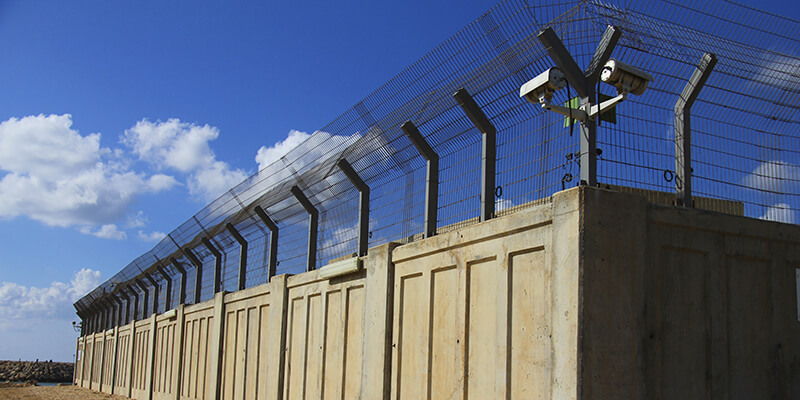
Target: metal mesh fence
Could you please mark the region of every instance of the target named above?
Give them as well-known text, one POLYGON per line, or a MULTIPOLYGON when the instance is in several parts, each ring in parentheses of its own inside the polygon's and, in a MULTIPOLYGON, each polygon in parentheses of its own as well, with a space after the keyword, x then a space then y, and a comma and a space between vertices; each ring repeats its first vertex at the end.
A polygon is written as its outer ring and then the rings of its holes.
MULTIPOLYGON (((709 198, 741 203, 745 215, 796 224, 800 203, 800 146, 797 117, 800 101, 799 23, 730 2, 684 2, 546 1, 508 0, 495 7, 314 134, 306 142, 220 197, 179 227, 149 251, 75 304, 79 310, 161 265, 174 285, 170 304, 160 304, 162 310, 177 303, 180 274, 172 259, 186 270, 186 302, 194 302, 197 265, 185 252, 193 253, 202 267, 200 302, 213 297, 215 256, 201 241, 206 237, 221 255, 221 290, 238 290, 241 248, 226 226, 230 223, 248 244, 245 288, 266 283, 271 233, 255 212, 257 205, 279 226, 276 274, 306 271, 310 216, 289 190, 297 185, 320 213, 315 268, 357 252, 359 193, 335 163, 345 158, 370 188, 369 247, 391 241, 406 243, 422 237, 425 209, 425 161, 399 126, 411 120, 440 157, 438 233, 478 222, 481 185, 481 134, 452 97, 459 88, 466 88, 497 130, 496 215, 545 201, 553 193, 579 184, 579 128, 565 123, 565 118, 525 102, 518 96, 520 85, 554 64, 536 36, 543 27, 552 27, 581 67, 587 66, 607 25, 619 26, 623 34, 612 56, 652 74, 655 79, 643 96, 630 96, 615 109, 615 122, 601 121, 598 130, 598 180, 603 184, 670 193, 675 192, 675 102, 704 52, 716 53, 719 62, 692 109, 694 192, 699 201, 709 198)), ((568 89, 555 92, 553 104, 565 104, 576 94, 568 89)), ((598 85, 599 92, 612 95, 610 86, 598 85)), ((162 275, 153 275, 163 283, 154 290, 165 291, 162 275)))

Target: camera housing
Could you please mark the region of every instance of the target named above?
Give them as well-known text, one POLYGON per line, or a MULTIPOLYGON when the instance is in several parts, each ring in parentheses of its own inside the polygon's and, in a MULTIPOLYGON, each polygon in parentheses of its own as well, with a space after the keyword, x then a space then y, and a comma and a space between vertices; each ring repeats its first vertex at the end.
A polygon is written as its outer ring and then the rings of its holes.
POLYGON ((562 71, 556 67, 552 67, 524 84, 520 88, 520 97, 524 97, 528 101, 535 104, 544 104, 549 102, 552 98, 554 92, 566 86, 567 82, 565 77, 562 71))
POLYGON ((649 74, 634 67, 611 58, 604 66, 600 75, 601 80, 617 88, 618 94, 624 94, 631 93, 637 95, 641 95, 646 89, 649 83, 654 78, 649 74))

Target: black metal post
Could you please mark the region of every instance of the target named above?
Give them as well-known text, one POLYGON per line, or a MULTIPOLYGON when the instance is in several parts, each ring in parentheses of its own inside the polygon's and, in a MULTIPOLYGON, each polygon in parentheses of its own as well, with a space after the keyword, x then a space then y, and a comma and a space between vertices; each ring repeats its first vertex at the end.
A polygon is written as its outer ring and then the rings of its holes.
POLYGON ((358 245, 358 256, 366 256, 368 251, 370 192, 370 188, 360 177, 349 162, 345 158, 338 160, 337 165, 343 172, 359 192, 359 200, 358 245))
POLYGON ((318 211, 312 204, 297 185, 291 187, 290 191, 305 209, 309 215, 308 253, 307 258, 307 271, 313 271, 316 267, 316 252, 318 228, 318 211))
POLYGON ((179 305, 185 304, 186 296, 186 271, 175 258, 171 258, 170 260, 173 266, 174 266, 181 276, 179 285, 178 302, 179 305))
POLYGON ((675 183, 677 204, 687 207, 693 207, 692 186, 691 127, 690 123, 692 106, 713 70, 717 62, 716 56, 711 53, 705 53, 683 90, 675 105, 675 121, 674 125, 675 139, 675 166, 676 172, 675 183))
POLYGON ((201 262, 197 258, 189 248, 182 249, 184 254, 191 263, 196 269, 195 285, 194 300, 194 304, 200 303, 200 299, 202 280, 202 271, 203 267, 201 262))
POLYGON ((171 309, 172 285, 172 279, 167 273, 161 265, 156 265, 156 269, 164 278, 166 283, 165 298, 165 302, 164 311, 171 309))
POLYGON ((152 313, 157 315, 158 313, 159 286, 156 280, 148 273, 144 273, 146 278, 153 286, 153 296, 152 309, 152 313))
POLYGON ((260 206, 256 206, 254 210, 261 220, 267 227, 270 231, 270 240, 268 262, 268 266, 267 283, 276 274, 278 241, 279 232, 278 227, 260 206))
POLYGON ((131 322, 135 322, 138 318, 139 314, 138 315, 139 301, 139 295, 134 286, 130 286, 128 287, 129 291, 134 298, 132 316, 131 322))
POLYGON ((436 234, 437 226, 439 173, 439 156, 426 141, 424 137, 417 128, 411 121, 407 121, 400 127, 412 143, 427 162, 426 171, 426 184, 424 230, 423 234, 425 238, 431 237, 436 234))
POLYGON ((120 290, 120 296, 124 297, 125 301, 125 313, 124 318, 123 320, 126 324, 130 322, 130 310, 131 304, 129 295, 125 292, 124 288, 120 290))
POLYGON ((231 223, 226 224, 226 228, 232 236, 238 243, 240 246, 239 269, 238 282, 238 290, 242 290, 245 289, 246 273, 247 261, 248 243, 239 232, 235 228, 231 223))
POLYGON ((221 277, 222 255, 211 242, 207 237, 201 239, 203 243, 212 254, 214 257, 214 264, 213 287, 213 293, 215 294, 221 291, 221 277))
POLYGON ((144 319, 148 317, 149 317, 148 310, 147 306, 148 306, 149 293, 146 284, 144 284, 141 280, 137 280, 136 283, 143 291, 143 297, 142 318, 144 319))
POLYGON ((117 305, 117 309, 116 324, 117 327, 124 325, 123 322, 123 304, 121 300, 118 295, 116 295, 112 294, 114 301, 117 305))
POLYGON ((494 217, 495 211, 496 145, 496 129, 489 120, 475 101, 466 90, 462 88, 457 91, 453 96, 469 118, 482 134, 481 181, 481 204, 480 221, 485 221, 494 217))

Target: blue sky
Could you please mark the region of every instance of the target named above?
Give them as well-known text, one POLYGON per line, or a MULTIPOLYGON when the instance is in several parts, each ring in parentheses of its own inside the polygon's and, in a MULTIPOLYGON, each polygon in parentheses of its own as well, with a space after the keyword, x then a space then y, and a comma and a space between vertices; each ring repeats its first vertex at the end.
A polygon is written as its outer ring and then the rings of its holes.
MULTIPOLYGON (((491 7, 493 2, 464 1, 344 2, 222 2, 218 1, 50 2, 25 0, 0 2, 0 203, 0 359, 71 359, 74 349, 72 301, 105 280, 155 244, 159 234, 168 233, 219 194, 289 148, 303 136, 292 131, 313 133, 491 7)), ((800 7, 790 1, 766 0, 745 3, 800 20, 800 7)))

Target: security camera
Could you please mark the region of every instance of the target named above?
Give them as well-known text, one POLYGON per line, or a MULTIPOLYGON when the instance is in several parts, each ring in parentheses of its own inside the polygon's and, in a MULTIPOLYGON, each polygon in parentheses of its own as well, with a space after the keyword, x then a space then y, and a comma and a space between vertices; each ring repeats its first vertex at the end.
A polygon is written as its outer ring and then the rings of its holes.
POLYGON ((613 59, 610 59, 604 66, 601 72, 601 80, 617 88, 618 93, 623 94, 631 93, 636 95, 640 95, 646 90, 649 81, 653 81, 653 77, 647 73, 629 65, 613 59))
POLYGON ((552 67, 521 86, 520 91, 520 97, 524 97, 530 102, 536 104, 542 103, 543 104, 548 103, 552 98, 554 92, 565 87, 567 82, 563 73, 559 68, 552 67))

